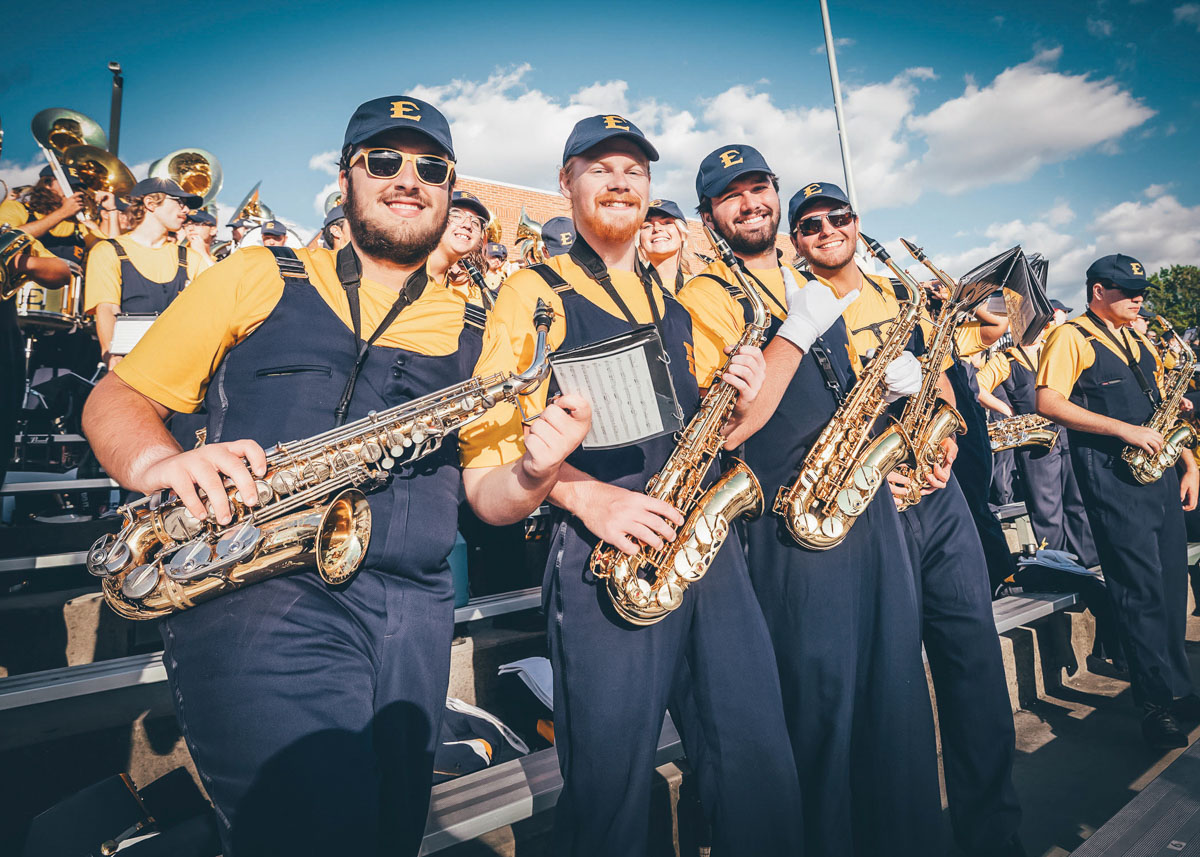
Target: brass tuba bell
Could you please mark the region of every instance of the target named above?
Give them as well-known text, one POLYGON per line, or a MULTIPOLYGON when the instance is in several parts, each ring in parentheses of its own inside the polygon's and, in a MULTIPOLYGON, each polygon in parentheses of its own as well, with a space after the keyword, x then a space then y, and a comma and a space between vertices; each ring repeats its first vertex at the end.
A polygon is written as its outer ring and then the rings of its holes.
POLYGON ((274 218, 272 210, 260 200, 259 190, 261 181, 255 185, 238 206, 230 221, 245 219, 260 223, 274 218))
POLYGON ((92 191, 108 191, 118 196, 123 196, 129 193, 136 181, 132 173, 125 164, 105 149, 90 145, 83 144, 70 146, 61 153, 61 161, 64 167, 78 176, 86 188, 92 191))
POLYGON ((527 215, 524 206, 522 207, 516 229, 517 247, 517 252, 525 261, 528 266, 545 262, 546 257, 542 234, 543 224, 534 220, 527 215))
POLYGON ((330 212, 334 208, 342 205, 344 201, 342 192, 338 189, 328 194, 323 205, 324 214, 328 216, 330 212))
POLYGON ((503 237, 503 231, 501 223, 494 213, 485 228, 486 241, 490 243, 502 243, 503 237))
POLYGON ((151 178, 164 178, 174 181, 186 192, 202 197, 202 205, 213 201, 221 189, 223 182, 223 173, 219 160, 210 152, 197 148, 185 148, 170 153, 151 164, 148 175, 151 178))
POLYGON ((97 122, 84 114, 65 108, 47 108, 37 113, 32 119, 31 130, 36 140, 43 146, 60 155, 72 146, 85 145, 106 149, 108 142, 106 134, 97 122))

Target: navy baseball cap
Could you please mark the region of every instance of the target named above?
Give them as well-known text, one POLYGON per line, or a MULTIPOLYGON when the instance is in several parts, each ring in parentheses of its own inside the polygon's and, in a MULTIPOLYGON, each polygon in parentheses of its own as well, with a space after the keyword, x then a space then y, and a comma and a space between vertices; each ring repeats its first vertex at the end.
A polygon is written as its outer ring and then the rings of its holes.
POLYGON ((490 212, 478 197, 471 193, 466 191, 455 190, 452 193, 450 206, 453 207, 464 208, 472 211, 481 217, 485 226, 491 218, 490 212))
POLYGON ((1069 314, 1073 311, 1072 308, 1068 307, 1056 299, 1052 299, 1050 302, 1052 309, 1058 311, 1062 311, 1069 314))
POLYGON ((489 242, 486 246, 486 255, 491 258, 506 259, 508 254, 506 246, 502 244, 493 242, 489 242))
POLYGON ((774 173, 758 150, 749 145, 733 144, 720 147, 705 157, 700 164, 695 183, 698 200, 702 202, 706 198, 710 199, 721 193, 735 179, 748 173, 759 172, 774 176, 774 173))
POLYGON ((148 178, 137 182, 129 192, 129 198, 134 201, 150 194, 161 193, 178 199, 186 206, 193 209, 199 209, 203 201, 201 196, 187 193, 174 181, 164 178, 148 178))
POLYGON ((660 216, 664 215, 679 220, 686 220, 680 208, 674 201, 662 199, 653 199, 650 204, 647 213, 647 219, 652 216, 660 216))
POLYGON ((810 204, 819 201, 840 203, 846 205, 851 205, 850 199, 844 191, 836 184, 825 182, 813 182, 804 187, 791 197, 788 208, 789 232, 794 232, 797 222, 801 217, 805 208, 810 204))
POLYGON ((1103 281, 1112 282, 1115 286, 1131 291, 1143 291, 1149 286, 1143 266, 1138 260, 1123 254, 1113 254, 1101 258, 1093 262, 1086 271, 1087 284, 1103 281))
POLYGON ((287 235, 286 227, 280 222, 276 220, 270 220, 263 223, 261 229, 262 234, 267 236, 280 237, 287 235))
POLYGON ((572 157, 579 155, 596 145, 608 139, 620 137, 630 139, 640 147, 650 161, 656 161, 660 158, 658 152, 636 125, 621 116, 609 114, 593 116, 583 119, 576 123, 564 147, 563 165, 572 157))
POLYGON ((557 256, 568 252, 575 241, 576 234, 573 222, 569 217, 561 216, 547 220, 542 229, 543 242, 547 256, 557 256))
POLYGON ((384 132, 401 129, 416 131, 426 137, 447 153, 451 160, 455 160, 450 128, 443 114, 430 104, 410 96, 389 96, 371 100, 360 105, 349 120, 344 137, 343 151, 366 141, 384 132))
POLYGON ((247 228, 253 225, 253 221, 246 218, 239 218, 229 222, 228 226, 231 228, 247 228))
POLYGON ((118 211, 123 212, 127 210, 131 204, 128 199, 117 196, 114 199, 114 206, 118 211))
POLYGON ((216 219, 211 213, 201 210, 190 213, 187 218, 187 222, 213 226, 217 225, 216 219))
MULTIPOLYGON (((68 184, 74 191, 85 187, 84 183, 75 170, 69 167, 64 167, 64 172, 68 180, 68 184)), ((54 172, 51 166, 48 164, 39 171, 39 178, 48 178, 54 176, 54 172)))
POLYGON ((338 205, 331 209, 326 216, 322 228, 330 226, 329 225, 345 218, 345 214, 342 206, 338 205))

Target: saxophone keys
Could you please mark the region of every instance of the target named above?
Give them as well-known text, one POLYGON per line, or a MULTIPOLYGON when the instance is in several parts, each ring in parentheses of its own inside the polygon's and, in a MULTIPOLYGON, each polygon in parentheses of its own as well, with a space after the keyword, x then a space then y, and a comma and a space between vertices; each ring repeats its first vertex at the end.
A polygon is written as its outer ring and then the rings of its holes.
MULTIPOLYGON (((256 496, 256 501, 255 505, 261 506, 273 499, 274 495, 273 491, 266 482, 259 480, 255 480, 256 496)), ((235 500, 243 505, 249 506, 239 489, 233 495, 235 500)))
POLYGON ((697 581, 704 575, 704 556, 696 547, 688 546, 676 553, 672 565, 673 570, 675 575, 689 582, 697 581))
POLYGON ((632 576, 626 582, 624 587, 625 593, 629 601, 635 606, 640 607, 644 607, 649 604, 651 593, 651 588, 648 582, 636 576, 632 576))
POLYGON ((257 544, 261 534, 259 528, 249 523, 242 523, 218 541, 215 552, 217 558, 223 561, 236 560, 252 552, 257 544))
POLYGON ((803 513, 797 517, 797 522, 798 528, 801 532, 810 533, 815 533, 821 531, 820 522, 814 514, 810 513, 803 513))
POLYGON ((860 490, 865 492, 874 490, 879 484, 881 479, 881 475, 878 468, 872 465, 864 465, 856 470, 853 475, 853 485, 860 490))
POLYGON ((845 488, 838 492, 836 496, 837 507, 843 514, 851 516, 856 516, 862 513, 866 506, 866 500, 863 494, 859 491, 853 488, 845 488))
POLYGON ((119 541, 111 534, 107 534, 95 543, 90 550, 86 562, 89 572, 95 576, 104 577, 118 572, 129 561, 131 554, 129 547, 124 541, 119 541))
POLYGON ((163 568, 168 577, 181 582, 191 579, 203 573, 202 569, 212 560, 213 554, 212 547, 205 541, 196 541, 182 546, 171 554, 170 558, 163 563, 163 568))
POLYGON ((684 592, 684 588, 677 582, 671 581, 663 584, 658 590, 655 596, 655 599, 660 607, 666 611, 672 611, 681 605, 684 592))
POLYGON ((157 565, 140 565, 126 574, 121 586, 122 593, 128 598, 135 600, 139 600, 150 594, 157 586, 159 578, 159 571, 157 565))
POLYGON ((166 512, 162 518, 162 525, 164 530, 171 539, 177 542, 187 541, 198 535, 202 529, 202 523, 189 511, 181 505, 166 512))
POLYGON ((294 471, 285 469, 271 476, 270 482, 270 486, 277 495, 284 496, 290 495, 296 490, 298 479, 297 475, 294 471))
POLYGON ((387 455, 380 460, 380 466, 387 470, 392 469, 396 463, 396 459, 391 455, 387 455))
POLYGON ((372 463, 379 461, 383 456, 383 450, 380 444, 372 439, 363 444, 359 452, 359 457, 363 462, 372 463))
POLYGON ((843 521, 839 518, 835 517, 830 517, 821 522, 820 531, 827 539, 840 539, 846 528, 843 521))

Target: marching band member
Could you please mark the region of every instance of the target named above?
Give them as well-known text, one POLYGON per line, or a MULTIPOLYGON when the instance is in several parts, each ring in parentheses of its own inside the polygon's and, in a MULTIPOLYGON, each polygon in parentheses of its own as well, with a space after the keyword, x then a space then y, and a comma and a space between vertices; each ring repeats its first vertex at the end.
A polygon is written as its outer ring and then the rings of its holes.
MULTIPOLYGON (((650 626, 632 627, 612 610, 604 583, 589 572, 589 554, 600 539, 629 554, 674 538, 683 518, 676 509, 641 492, 675 447, 669 434, 621 448, 572 452, 550 497, 558 508, 545 585, 550 653, 554 674, 554 734, 564 785, 556 807, 553 853, 560 855, 645 855, 653 761, 672 686, 685 673, 690 679, 689 716, 677 719, 689 757, 702 758, 701 794, 713 820, 716 852, 751 855, 800 853, 797 780, 791 757, 778 751, 788 741, 770 642, 733 534, 702 581, 688 590, 681 606, 650 626)), ((555 348, 571 348, 653 324, 662 337, 676 394, 687 418, 699 406, 698 378, 710 379, 715 365, 697 358, 693 374, 691 319, 636 255, 636 239, 650 199, 650 165, 658 153, 636 126, 618 115, 579 120, 565 144, 559 189, 570 202, 576 236, 569 253, 509 276, 489 319, 479 371, 495 371, 529 355, 535 341, 528 314, 540 297, 557 311, 550 341, 555 348)), ((502 405, 461 435, 467 489, 521 452, 518 411, 502 405)), ((761 355, 755 350, 735 356, 725 378, 741 392, 737 415, 753 397, 761 378, 761 355)), ((544 388, 531 396, 535 410, 547 393, 544 388)))
POLYGON ((233 251, 238 249, 245 237, 254 225, 254 221, 244 218, 237 218, 228 224, 231 229, 231 243, 233 251))
POLYGON ((503 268, 507 258, 507 248, 502 244, 490 242, 486 244, 484 256, 487 264, 487 269, 484 273, 485 280, 493 292, 497 291, 507 275, 503 268))
MULTIPOLYGON (((1094 567, 1099 561, 1070 460, 1066 432, 1061 432, 1053 448, 1025 447, 1013 450, 1016 465, 1021 475, 1026 506, 1037 541, 1054 550, 1068 551, 1078 557, 1084 567, 1094 567)), ((979 387, 978 402, 1003 416, 1036 413, 1036 379, 1039 360, 1048 326, 1029 347, 1018 345, 992 356, 976 376, 979 387), (1000 400, 995 393, 1000 390, 1008 402, 1000 400)))
POLYGON ((269 247, 282 247, 286 246, 287 234, 287 228, 283 223, 277 220, 268 220, 261 225, 262 246, 269 247))
POLYGON ((217 220, 210 212, 199 210, 189 214, 180 234, 180 242, 199 252, 209 266, 215 262, 212 253, 212 245, 216 235, 217 227, 217 220))
POLYGON ((95 315, 97 336, 104 361, 112 368, 122 358, 109 352, 116 316, 120 313, 162 313, 196 275, 207 266, 203 255, 184 244, 174 244, 168 234, 181 228, 191 208, 199 207, 201 200, 199 196, 188 194, 170 179, 152 178, 139 181, 130 192, 132 203, 129 210, 134 226, 131 232, 97 245, 88 255, 85 282, 84 311, 95 315))
MULTIPOLYGON (((460 382, 472 369, 456 352, 464 304, 445 289, 427 287, 426 259, 443 234, 455 166, 449 126, 436 108, 414 98, 395 95, 361 104, 348 123, 339 167, 352 243, 340 252, 249 247, 207 271, 172 305, 123 363, 101 381, 85 408, 84 427, 108 473, 136 491, 174 490, 197 517, 207 517, 196 488, 204 488, 219 523, 230 521, 222 477, 253 498, 252 475, 265 472, 264 446, 328 430, 343 416, 352 420, 460 382), (192 411, 208 398, 208 444, 182 453, 161 424, 170 411, 192 411)), ((453 543, 460 482, 451 444, 414 467, 400 466, 384 490, 372 493, 373 531, 363 569, 343 587, 327 587, 312 570, 269 579, 163 620, 164 658, 176 707, 193 758, 217 811, 226 857, 250 855, 417 854, 426 820, 434 750, 446 696, 453 620, 453 589, 444 563, 453 543)), ((529 430, 526 453, 495 473, 487 486, 492 501, 522 517, 538 505, 556 477, 558 464, 588 430, 586 403, 571 398, 549 407, 529 430)))
MULTIPOLYGON (((446 229, 438 246, 431 254, 428 265, 430 277, 436 282, 445 282, 449 269, 465 256, 481 248, 485 241, 485 229, 491 215, 480 199, 470 192, 456 190, 452 194, 450 211, 446 229)), ((482 303, 477 297, 476 303, 482 303)))
POLYGON ((321 236, 325 248, 336 252, 350 242, 350 234, 342 206, 335 206, 327 215, 323 224, 321 236))
POLYGON ((639 244, 642 255, 658 272, 664 284, 676 294, 683 287, 686 277, 690 274, 683 261, 688 235, 686 220, 678 205, 670 200, 657 199, 652 201, 639 234, 639 244))
POLYGON ((1200 721, 1200 699, 1195 695, 1185 647, 1187 587, 1186 538, 1183 511, 1196 507, 1198 475, 1192 452, 1185 449, 1180 457, 1183 476, 1170 467, 1157 482, 1145 486, 1134 479, 1121 456, 1126 444, 1156 453, 1164 443, 1161 434, 1145 425, 1161 401, 1160 365, 1154 348, 1146 338, 1129 330, 1141 307, 1148 284, 1142 264, 1128 255, 1114 254, 1095 260, 1086 272, 1088 306, 1084 315, 1054 329, 1045 343, 1037 371, 1037 413, 1067 428, 1072 462, 1116 614, 1118 628, 1129 667, 1134 702, 1143 707, 1142 736, 1156 750, 1187 746, 1187 735, 1178 721, 1200 721))
POLYGON ((49 165, 41 170, 38 181, 29 192, 24 201, 8 200, 0 203, 0 223, 20 228, 32 237, 37 238, 44 248, 60 258, 82 265, 86 252, 98 242, 117 234, 117 213, 113 194, 103 191, 93 192, 103 219, 101 224, 80 220, 76 217, 85 207, 85 187, 72 170, 67 173, 69 184, 74 193, 69 197, 64 198, 49 165))
POLYGON ((575 240, 576 236, 573 222, 570 217, 561 216, 552 218, 544 223, 542 228, 543 244, 547 258, 568 253, 575 240))
MULTIPOLYGON (((749 571, 775 647, 792 749, 801 781, 806 855, 871 854, 927 855, 938 851, 940 807, 934 730, 921 656, 917 599, 906 553, 895 548, 904 539, 895 505, 881 491, 841 543, 824 552, 801 549, 771 512, 745 525, 749 571)), ((744 455, 771 505, 781 486, 793 480, 811 444, 832 417, 855 378, 850 362, 851 311, 860 301, 885 308, 875 291, 883 286, 862 274, 852 260, 857 231, 847 210, 832 215, 840 226, 792 236, 794 247, 826 279, 814 280, 779 261, 775 240, 782 211, 775 175, 756 149, 737 144, 720 147, 702 160, 696 182, 702 220, 726 239, 773 314, 772 336, 765 348, 769 376, 746 424, 729 434, 729 444, 745 440, 744 455), (808 245, 831 228, 840 240, 836 251, 816 251, 808 245)), ((733 287, 734 275, 718 260, 684 286, 679 297, 694 317, 696 364, 708 366, 739 335, 747 317, 733 287)), ((919 366, 914 380, 897 371, 897 393, 919 387, 919 366)))

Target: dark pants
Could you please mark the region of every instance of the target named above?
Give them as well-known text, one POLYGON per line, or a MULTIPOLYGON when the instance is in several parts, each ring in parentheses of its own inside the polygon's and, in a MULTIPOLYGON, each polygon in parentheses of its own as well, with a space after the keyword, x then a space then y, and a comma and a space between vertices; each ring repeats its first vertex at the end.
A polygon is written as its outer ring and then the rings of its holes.
POLYGON ((1058 440, 1053 448, 1027 447, 1016 450, 1016 458, 1025 490, 1025 501, 1034 533, 1039 545, 1044 541, 1049 549, 1071 552, 1078 557, 1084 567, 1092 567, 1098 563, 1095 546, 1071 465, 1065 432, 1061 432, 1058 440))
POLYGON ((799 789, 790 752, 770 642, 734 538, 727 543, 704 578, 687 589, 683 605, 656 624, 636 629, 613 614, 604 583, 585 571, 588 546, 570 526, 559 526, 552 547, 545 597, 554 684, 555 739, 564 786, 556 808, 554 854, 635 857, 646 853, 654 756, 670 696, 682 688, 688 703, 675 716, 690 763, 697 769, 703 802, 713 821, 714 854, 755 856, 800 854, 799 789))
POLYGON ((1151 486, 1138 485, 1129 477, 1119 455, 1109 455, 1092 448, 1072 448, 1072 460, 1087 511, 1130 670, 1134 703, 1164 705, 1193 691, 1185 644, 1187 590, 1186 535, 1179 495, 1179 480, 1173 468, 1151 486))
POLYGON ((417 855, 427 816, 434 748, 445 703, 453 620, 449 582, 435 590, 398 577, 365 569, 341 590, 330 589, 312 571, 271 579, 176 615, 163 622, 164 658, 177 712, 192 756, 217 810, 226 857, 365 855, 417 855))
POLYGON ((991 593, 983 551, 957 480, 952 477, 948 487, 925 496, 919 505, 901 514, 923 608, 923 639, 935 689, 947 795, 956 841, 965 854, 980 855, 1008 844, 1017 833, 1022 812, 1010 777, 1015 753, 1015 734, 1002 658, 991 605, 991 593))
POLYGON ((1014 502, 1014 480, 1015 460, 1013 450, 1004 450, 994 453, 993 464, 990 503, 1001 506, 1014 502))

